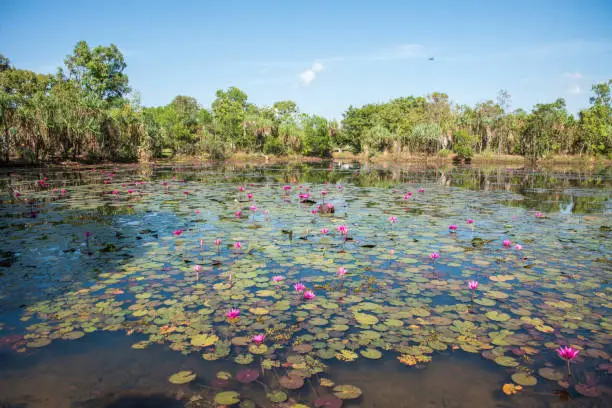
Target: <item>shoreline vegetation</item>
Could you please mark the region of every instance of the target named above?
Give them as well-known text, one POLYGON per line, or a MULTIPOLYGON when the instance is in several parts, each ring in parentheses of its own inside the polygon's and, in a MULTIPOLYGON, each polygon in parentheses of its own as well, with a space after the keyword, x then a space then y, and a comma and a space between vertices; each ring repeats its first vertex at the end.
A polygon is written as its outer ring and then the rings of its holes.
POLYGON ((178 95, 166 106, 146 107, 140 103, 139 94, 130 89, 124 56, 116 45, 91 47, 81 40, 54 74, 41 74, 12 66, 9 59, 0 54, 0 166, 57 162, 103 163, 108 162, 154 162, 158 160, 209 160, 235 162, 303 162, 329 159, 376 162, 547 163, 576 164, 609 163, 612 159, 612 80, 592 85, 591 105, 574 115, 568 112, 563 98, 535 105, 530 111, 511 108, 511 95, 501 89, 495 98, 471 106, 455 103, 446 93, 434 92, 424 96, 407 96, 359 107, 349 106, 339 121, 301 112, 293 100, 278 101, 269 106, 257 106, 249 101, 246 93, 235 87, 218 90, 210 107, 204 107, 192 96, 178 95))

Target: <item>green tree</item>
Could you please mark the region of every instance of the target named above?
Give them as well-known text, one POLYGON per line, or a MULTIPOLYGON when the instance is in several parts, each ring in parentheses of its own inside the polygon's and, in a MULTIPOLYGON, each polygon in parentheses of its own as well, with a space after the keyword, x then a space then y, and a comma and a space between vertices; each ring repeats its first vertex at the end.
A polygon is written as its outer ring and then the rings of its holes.
POLYGON ((220 132, 221 139, 228 142, 229 150, 235 150, 249 147, 249 142, 246 137, 245 125, 247 102, 247 95, 242 91, 235 87, 230 87, 227 91, 219 90, 216 93, 216 98, 212 105, 213 116, 217 125, 217 132, 220 132))
POLYGON ((66 56, 64 61, 67 72, 66 78, 73 81, 81 88, 87 92, 90 92, 102 99, 111 103, 115 103, 129 93, 128 78, 124 72, 126 65, 123 55, 117 46, 113 44, 109 46, 97 46, 91 50, 86 41, 80 41, 76 45, 71 55, 66 56))

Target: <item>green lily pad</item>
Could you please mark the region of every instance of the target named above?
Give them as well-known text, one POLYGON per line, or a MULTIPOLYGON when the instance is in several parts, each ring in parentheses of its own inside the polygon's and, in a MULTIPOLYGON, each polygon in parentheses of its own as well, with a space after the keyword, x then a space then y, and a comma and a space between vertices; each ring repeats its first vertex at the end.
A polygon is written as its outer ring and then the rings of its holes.
POLYGON ((240 402, 239 393, 234 391, 225 391, 215 395, 215 403, 219 405, 232 405, 240 402))
POLYGON ((524 386, 533 386, 537 384, 537 378, 533 376, 523 372, 518 372, 512 375, 512 379, 516 384, 524 386))
POLYGON ((169 382, 173 384, 184 384, 188 383, 192 381, 196 378, 196 374, 191 371, 180 371, 171 375, 169 378, 169 382))
POLYGON ((333 389, 334 395, 339 398, 345 400, 349 400, 359 398, 363 392, 357 387, 352 385, 336 385, 333 389))

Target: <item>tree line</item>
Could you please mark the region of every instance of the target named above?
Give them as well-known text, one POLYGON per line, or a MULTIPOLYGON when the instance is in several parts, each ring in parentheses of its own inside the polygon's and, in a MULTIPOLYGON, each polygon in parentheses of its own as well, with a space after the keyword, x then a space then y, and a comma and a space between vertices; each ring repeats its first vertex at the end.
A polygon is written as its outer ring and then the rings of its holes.
POLYGON ((567 112, 564 98, 547 104, 538 104, 529 112, 519 109, 510 111, 510 95, 502 89, 496 99, 470 106, 453 104, 446 94, 436 92, 426 96, 396 98, 388 102, 347 108, 340 123, 315 115, 301 113, 294 101, 279 101, 270 106, 259 107, 249 102, 246 93, 235 87, 218 91, 210 109, 202 107, 194 97, 178 95, 166 106, 144 108, 129 86, 124 57, 116 45, 91 47, 81 40, 54 75, 47 75, 13 67, 8 59, 0 54, 0 158, 4 163, 17 158, 33 162, 52 159, 132 161, 172 155, 205 155, 214 159, 222 159, 235 152, 259 152, 272 155, 300 154, 310 156, 329 157, 335 149, 370 155, 379 152, 402 154, 454 154, 459 158, 469 158, 474 154, 512 154, 535 158, 553 154, 610 155, 612 151, 612 81, 593 85, 590 106, 575 116, 567 112))

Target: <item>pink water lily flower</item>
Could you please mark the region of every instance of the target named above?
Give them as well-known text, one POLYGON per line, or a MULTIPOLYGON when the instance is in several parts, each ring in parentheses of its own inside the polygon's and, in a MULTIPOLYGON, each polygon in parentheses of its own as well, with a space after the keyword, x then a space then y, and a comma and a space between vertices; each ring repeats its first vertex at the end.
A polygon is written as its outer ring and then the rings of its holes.
POLYGON ((253 342, 255 342, 256 344, 260 344, 265 340, 265 336, 264 334, 260 334, 252 337, 253 342))
POLYGON ((191 193, 188 191, 184 191, 184 193, 183 191, 184 195, 188 195, 191 193))
POLYGON ((119 193, 119 191, 117 190, 113 190, 112 193, 114 195, 118 195, 119 193))
POLYGON ((272 281, 277 282, 275 283, 279 283, 284 280, 284 277, 279 275, 272 277, 272 281))
POLYGON ((303 294, 303 298, 307 300, 310 300, 315 298, 317 296, 311 291, 305 291, 303 294))
POLYGON ((316 209, 312 209, 311 212, 314 216, 315 215, 318 213, 318 210, 316 209))
POLYGON ((473 219, 470 219, 466 220, 466 223, 469 224, 473 224, 474 222, 474 220, 473 219))
POLYGON ((134 190, 132 189, 128 189, 128 193, 130 194, 134 193, 134 190))
POLYGON ((578 356, 579 352, 579 350, 575 349, 576 348, 565 346, 567 347, 560 347, 556 350, 559 356, 567 362, 568 375, 571 376, 570 363, 572 361, 578 356))
POLYGON ((440 255, 436 252, 434 252, 429 255, 429 257, 433 260, 434 260, 438 259, 440 255))
POLYGON ((343 188, 343 186, 341 185, 339 185, 337 186, 338 190, 342 190, 343 188))
POLYGON ((221 245, 221 241, 220 239, 216 239, 214 242, 216 246, 220 246, 221 245))
POLYGON ((295 285, 294 283, 294 290, 297 292, 303 292, 306 288, 304 284, 300 283, 296 283, 295 285))
POLYGON ((578 355, 580 351, 576 349, 571 347, 565 346, 567 347, 560 347, 560 348, 556 350, 559 356, 565 360, 566 360, 570 361, 575 359, 578 355))
POLYGON ((451 224, 453 225, 449 225, 449 231, 453 232, 457 232, 456 231, 458 227, 456 224, 451 224))
POLYGON ((234 244, 234 248, 236 249, 240 249, 242 246, 241 242, 237 241, 234 244))
POLYGON ((245 187, 241 186, 239 186, 238 189, 238 191, 242 192, 245 191, 245 187))
POLYGON ((343 267, 339 267, 337 273, 338 276, 344 276, 346 273, 347 272, 345 268, 343 267))
POLYGON ((393 216, 390 216, 389 218, 389 222, 392 224, 396 223, 397 221, 397 217, 393 216))
POLYGON ((324 235, 328 234, 329 230, 328 228, 322 228, 321 231, 322 234, 324 235))
POLYGON ((289 185, 285 185, 284 187, 283 185, 283 190, 286 191, 287 191, 291 190, 291 186, 289 185))
POLYGON ((199 273, 201 270, 201 266, 199 265, 195 265, 193 268, 196 273, 199 273))
POLYGON ((227 312, 226 313, 226 317, 231 320, 238 318, 240 315, 240 310, 238 309, 231 309, 227 312))
POLYGON ((180 236, 182 234, 183 230, 180 229, 178 230, 173 231, 173 234, 176 236, 180 236))
POLYGON ((250 208, 251 211, 256 211, 257 209, 258 208, 254 205, 251 205, 250 208))
POLYGON ((472 280, 470 281, 468 281, 468 285, 469 289, 473 291, 476 290, 479 284, 478 281, 472 280))
POLYGON ((538 218, 542 217, 542 213, 540 212, 536 212, 535 216, 538 218))
POLYGON ((241 216, 241 212, 239 211, 235 211, 235 215, 237 218, 241 216))
POLYGON ((348 231, 348 226, 344 225, 340 225, 336 227, 337 231, 338 231, 343 235, 347 235, 348 231))
POLYGON ((515 250, 522 250, 523 248, 523 246, 519 244, 516 244, 514 247, 515 250))
POLYGON ((506 240, 503 241, 503 246, 507 248, 509 248, 512 244, 511 240, 506 239, 506 240))
POLYGON ((247 197, 249 200, 253 198, 253 194, 251 193, 249 193, 248 192, 247 197))
POLYGON ((418 191, 420 193, 424 193, 425 189, 424 191, 424 188, 419 188, 418 191))
POLYGON ((87 239, 93 235, 91 232, 87 231, 84 234, 86 239, 87 239))

